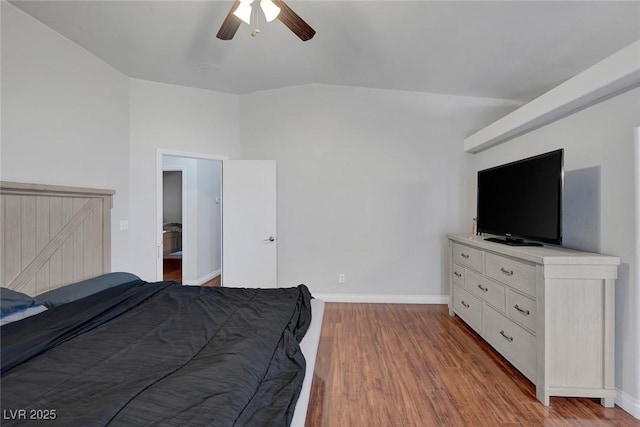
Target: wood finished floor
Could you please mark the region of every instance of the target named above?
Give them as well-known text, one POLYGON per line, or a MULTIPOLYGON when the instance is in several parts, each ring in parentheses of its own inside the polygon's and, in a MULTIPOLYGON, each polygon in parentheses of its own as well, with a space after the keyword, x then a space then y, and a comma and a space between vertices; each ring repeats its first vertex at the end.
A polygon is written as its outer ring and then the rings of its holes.
POLYGON ((170 280, 182 283, 182 258, 165 258, 163 261, 163 280, 168 281, 170 280))
MULTIPOLYGON (((182 258, 165 258, 163 261, 163 280, 172 280, 182 284, 182 258)), ((214 287, 221 286, 221 275, 219 275, 202 284, 202 286, 212 286, 214 287)))
POLYGON ((457 318, 450 318, 446 305, 356 304, 326 303, 324 318, 307 417, 306 427, 437 426, 481 426, 485 427, 552 426, 640 426, 640 422, 619 408, 603 408, 597 399, 573 398, 551 398, 551 405, 546 407, 536 400, 534 386, 457 318))

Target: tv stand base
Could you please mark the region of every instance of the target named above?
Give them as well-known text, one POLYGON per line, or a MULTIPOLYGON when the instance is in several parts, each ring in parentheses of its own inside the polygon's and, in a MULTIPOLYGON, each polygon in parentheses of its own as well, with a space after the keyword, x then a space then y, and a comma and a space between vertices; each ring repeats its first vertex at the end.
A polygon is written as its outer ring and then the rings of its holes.
POLYGON ((615 285, 620 258, 556 247, 519 247, 490 243, 479 236, 463 234, 448 236, 449 282, 449 313, 458 316, 482 338, 535 385, 537 399, 549 406, 551 396, 600 398, 604 406, 612 406, 616 397, 615 378, 615 285))

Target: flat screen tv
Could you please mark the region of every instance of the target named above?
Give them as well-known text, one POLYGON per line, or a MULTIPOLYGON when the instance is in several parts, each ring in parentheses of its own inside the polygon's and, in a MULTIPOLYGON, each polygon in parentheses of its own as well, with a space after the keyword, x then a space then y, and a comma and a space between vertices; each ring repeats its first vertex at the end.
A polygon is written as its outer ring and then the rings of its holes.
POLYGON ((554 151, 477 172, 478 189, 477 196, 477 229, 479 233, 497 235, 487 239, 511 245, 534 245, 542 242, 558 245, 562 243, 563 158, 563 157, 563 149, 554 151))

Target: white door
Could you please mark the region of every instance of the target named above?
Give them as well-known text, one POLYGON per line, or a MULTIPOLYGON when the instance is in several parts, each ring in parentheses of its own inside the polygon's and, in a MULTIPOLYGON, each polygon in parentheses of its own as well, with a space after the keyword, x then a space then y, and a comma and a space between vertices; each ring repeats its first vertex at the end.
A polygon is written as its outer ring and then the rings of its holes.
POLYGON ((225 160, 223 164, 222 206, 223 240, 222 284, 228 287, 277 287, 277 245, 276 222, 276 162, 272 160, 225 160))

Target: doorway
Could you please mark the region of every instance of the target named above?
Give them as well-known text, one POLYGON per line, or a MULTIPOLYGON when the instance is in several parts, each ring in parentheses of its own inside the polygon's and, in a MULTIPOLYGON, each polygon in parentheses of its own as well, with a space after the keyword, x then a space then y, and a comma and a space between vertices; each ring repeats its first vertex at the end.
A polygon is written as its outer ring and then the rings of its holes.
POLYGON ((158 280, 174 280, 186 285, 215 285, 221 283, 222 265, 222 162, 225 158, 165 150, 158 150, 158 204, 157 213, 158 253, 157 274, 158 280))
POLYGON ((170 280, 182 283, 182 230, 184 198, 183 177, 184 169, 171 169, 168 167, 163 167, 163 226, 162 230, 163 238, 163 280, 170 280))

